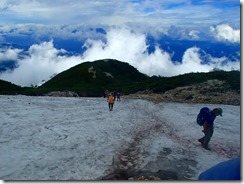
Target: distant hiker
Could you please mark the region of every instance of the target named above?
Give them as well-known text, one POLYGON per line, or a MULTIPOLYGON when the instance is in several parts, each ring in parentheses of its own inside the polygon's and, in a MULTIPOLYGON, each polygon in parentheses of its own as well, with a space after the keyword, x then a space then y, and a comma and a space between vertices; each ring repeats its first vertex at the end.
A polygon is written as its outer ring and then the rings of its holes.
POLYGON ((106 89, 104 93, 106 98, 108 98, 109 94, 109 91, 107 90, 106 89))
POLYGON ((112 93, 108 96, 107 103, 108 101, 109 110, 112 111, 113 110, 114 100, 115 102, 114 94, 112 93))
POLYGON ((223 110, 220 108, 216 108, 212 110, 206 107, 202 108, 201 108, 200 112, 197 117, 197 123, 202 126, 203 126, 203 128, 202 132, 205 134, 204 137, 203 137, 197 140, 202 144, 202 145, 204 149, 210 150, 208 146, 208 144, 213 134, 214 130, 214 121, 217 116, 222 116, 223 110))
POLYGON ((117 91, 114 91, 113 93, 114 99, 116 99, 117 93, 117 91))
POLYGON ((105 97, 106 99, 106 95, 105 90, 102 95, 104 99, 105 97))
POLYGON ((120 95, 122 95, 118 92, 116 96, 117 97, 117 101, 120 101, 120 95))

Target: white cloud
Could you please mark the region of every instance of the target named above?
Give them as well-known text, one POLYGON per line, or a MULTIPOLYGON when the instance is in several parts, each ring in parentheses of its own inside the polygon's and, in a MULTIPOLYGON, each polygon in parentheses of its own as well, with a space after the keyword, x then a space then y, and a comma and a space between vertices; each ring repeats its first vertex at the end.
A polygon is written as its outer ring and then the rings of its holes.
POLYGON ((191 38, 195 40, 199 39, 201 37, 198 36, 199 32, 200 31, 193 30, 189 32, 190 39, 191 38))
POLYGON ((105 29, 108 27, 100 25, 97 25, 97 27, 92 26, 76 25, 54 25, 34 24, 16 24, 12 25, 0 25, 0 40, 1 38, 1 33, 4 40, 5 37, 12 38, 19 37, 23 38, 24 36, 29 41, 33 43, 36 42, 40 43, 44 38, 45 42, 48 37, 49 39, 50 40, 56 38, 64 40, 84 40, 91 37, 96 39, 100 39, 105 36, 96 32, 96 28, 101 28, 105 29))
POLYGON ((109 31, 107 35, 107 42, 105 45, 102 41, 89 40, 85 43, 88 49, 83 55, 84 59, 90 61, 99 59, 104 58, 111 58, 130 63, 132 66, 136 67, 140 71, 149 75, 158 75, 162 74, 166 72, 167 74, 168 67, 173 67, 173 63, 171 62, 169 54, 161 50, 157 47, 154 53, 150 54, 147 53, 146 36, 143 34, 133 32, 127 29, 114 29, 109 31))
POLYGON ((118 1, 104 0, 89 1, 81 0, 61 0, 57 1, 43 0, 1 0, 0 4, 1 18, 0 23, 28 23, 59 24, 68 24, 68 25, 81 23, 85 25, 107 24, 110 25, 122 25, 130 23, 149 25, 156 27, 164 26, 168 27, 172 25, 184 26, 185 27, 192 26, 199 27, 213 25, 223 21, 239 23, 240 19, 239 14, 235 14, 239 9, 238 2, 229 3, 234 6, 228 9, 229 5, 225 0, 220 2, 216 1, 210 1, 207 3, 193 3, 189 0, 165 1, 158 1, 146 0, 140 1, 122 0, 118 1))
POLYGON ((12 49, 10 48, 6 50, 2 49, 0 49, 0 62, 3 61, 7 61, 12 60, 14 61, 18 59, 18 55, 23 51, 20 49, 12 49))
POLYGON ((187 49, 183 56, 182 60, 182 64, 180 65, 178 69, 180 69, 181 73, 186 73, 198 71, 199 72, 206 72, 211 70, 212 69, 211 65, 207 65, 201 64, 202 60, 199 52, 200 50, 200 48, 195 47, 187 49))
POLYGON ((114 29, 116 27, 125 27, 131 30, 149 35, 153 35, 155 39, 162 37, 164 35, 172 39, 185 40, 213 40, 213 35, 217 37, 217 29, 212 26, 210 31, 209 26, 205 28, 201 27, 195 28, 189 28, 177 26, 172 26, 168 28, 157 27, 157 28, 142 24, 138 24, 132 23, 134 24, 130 24, 122 26, 109 26, 101 24, 91 26, 79 24, 71 25, 55 25, 33 24, 20 24, 4 25, 0 25, 0 40, 2 34, 2 39, 6 38, 13 38, 18 37, 22 38, 25 37, 32 43, 40 42, 49 40, 57 38, 64 40, 71 40, 82 41, 82 42, 88 38, 97 39, 105 39, 105 34, 98 33, 96 30, 97 28, 101 28, 106 31, 110 29, 114 29))
POLYGON ((81 58, 73 56, 74 57, 59 56, 59 54, 65 52, 62 50, 57 50, 53 45, 52 41, 48 42, 44 42, 39 45, 32 45, 29 49, 29 55, 22 59, 18 59, 18 67, 13 71, 8 71, 4 73, 0 74, 0 78, 14 83, 23 86, 38 85, 44 80, 49 80, 50 76, 68 69, 69 68, 78 64, 81 62, 81 58))
POLYGON ((217 68, 229 70, 233 68, 235 69, 239 69, 239 62, 234 62, 229 64, 229 68, 226 64, 222 64, 229 61, 225 58, 215 58, 210 55, 206 54, 209 60, 209 64, 203 64, 203 57, 200 53, 200 48, 194 47, 186 50, 182 59, 182 63, 173 64, 171 59, 170 54, 162 50, 157 46, 154 52, 148 55, 145 35, 139 33, 135 33, 126 29, 114 29, 107 33, 107 42, 105 45, 102 41, 88 40, 86 43, 89 49, 83 54, 84 60, 90 61, 99 59, 104 58, 111 58, 130 63, 132 66, 136 67, 139 71, 147 74, 151 76, 153 75, 170 76, 192 72, 207 72, 217 68))
POLYGON ((240 69, 239 61, 234 62, 226 60, 228 58, 215 58, 208 54, 200 52, 200 48, 195 47, 187 49, 185 52, 181 62, 174 64, 171 59, 170 54, 162 50, 156 46, 155 51, 149 54, 147 51, 146 38, 145 34, 134 32, 125 28, 117 28, 109 30, 106 36, 106 41, 88 39, 84 45, 87 49, 81 56, 59 56, 66 51, 54 48, 52 41, 48 42, 44 42, 38 45, 32 45, 27 52, 30 54, 23 59, 17 59, 19 67, 13 71, 0 74, 0 78, 21 85, 26 86, 40 84, 42 80, 48 80, 52 75, 68 69, 73 66, 86 61, 92 61, 100 59, 105 59, 109 58, 127 62, 136 68, 141 72, 150 75, 172 76, 190 72, 207 72, 216 68, 228 70, 235 69, 240 69), (203 58, 207 56, 209 60, 208 64, 203 64, 203 58))
POLYGON ((211 26, 210 29, 210 30, 216 39, 220 41, 226 41, 234 43, 240 43, 240 30, 236 30, 232 28, 232 27, 227 24, 223 24, 219 25, 215 27, 211 26))

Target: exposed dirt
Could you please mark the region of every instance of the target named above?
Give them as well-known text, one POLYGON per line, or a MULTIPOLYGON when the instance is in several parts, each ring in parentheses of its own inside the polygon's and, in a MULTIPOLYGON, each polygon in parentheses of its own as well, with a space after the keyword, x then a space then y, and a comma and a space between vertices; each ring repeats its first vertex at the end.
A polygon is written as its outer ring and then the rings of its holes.
MULTIPOLYGON (((112 167, 107 175, 101 178, 101 180, 177 180, 186 179, 182 175, 173 170, 159 169, 156 173, 147 168, 151 168, 150 164, 154 163, 148 163, 144 169, 139 169, 137 164, 141 162, 139 156, 144 151, 140 149, 141 141, 149 136, 149 134, 163 130, 161 124, 153 124, 152 126, 136 131, 134 136, 131 142, 127 143, 124 147, 119 150, 117 155, 114 156, 112 167)), ((170 148, 163 149, 165 152, 159 155, 166 155, 172 152, 170 148)), ((164 164, 167 160, 164 158, 158 158, 158 162, 163 162, 164 164)), ((174 163, 169 163, 169 165, 173 164, 174 163)), ((186 163, 182 161, 181 163, 186 163)))
MULTIPOLYGON (((125 142, 123 146, 117 152, 113 158, 113 162, 111 168, 107 170, 107 174, 98 180, 188 180, 194 175, 194 171, 190 168, 195 168, 198 162, 186 158, 182 159, 178 159, 170 160, 166 157, 172 153, 172 148, 166 147, 162 148, 162 152, 158 155, 156 161, 151 161, 145 164, 144 160, 149 154, 146 149, 141 146, 144 140, 148 139, 150 135, 163 134, 170 138, 175 140, 181 143, 181 139, 176 136, 171 126, 169 126, 166 122, 162 122, 153 111, 143 109, 143 107, 139 107, 130 112, 132 113, 127 115, 131 117, 131 123, 140 117, 140 113, 144 114, 145 118, 144 120, 148 123, 138 127, 131 132, 133 136, 130 142, 125 142)), ((190 150, 185 149, 180 150, 183 155, 191 155, 190 150)))
POLYGON ((141 99, 145 99, 150 100, 156 103, 165 102, 174 102, 197 103, 204 103, 234 105, 240 105, 240 92, 235 90, 234 90, 223 81, 217 80, 210 80, 206 82, 199 84, 174 88, 176 89, 169 90, 163 93, 152 93, 150 90, 142 91, 132 94, 125 96, 125 98, 141 99))

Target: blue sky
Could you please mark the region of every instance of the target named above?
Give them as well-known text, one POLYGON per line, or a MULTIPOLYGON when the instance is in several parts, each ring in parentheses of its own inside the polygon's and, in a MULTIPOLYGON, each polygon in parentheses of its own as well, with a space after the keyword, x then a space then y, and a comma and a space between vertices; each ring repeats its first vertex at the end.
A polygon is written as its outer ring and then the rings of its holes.
POLYGON ((0 5, 0 24, 21 24, 25 23, 48 24, 53 24, 57 25, 64 24, 83 24, 94 25, 98 24, 113 25, 121 25, 129 23, 133 23, 138 24, 142 23, 146 25, 155 26, 159 27, 164 26, 178 25, 185 26, 206 26, 218 24, 221 22, 230 22, 238 27, 240 20, 240 1, 234 0, 166 0, 119 0, 95 0, 91 1, 83 0, 7 0, 1 0, 0 5))
POLYGON ((149 75, 172 76, 192 72, 208 72, 216 68, 229 71, 234 69, 239 71, 240 67, 240 1, 234 0, 93 0, 89 1, 85 0, 0 0, 0 68, 7 65, 10 60, 17 66, 11 71, 0 72, 0 79, 24 86, 39 85, 58 73, 83 62, 109 58, 127 62, 136 68, 141 72, 149 75), (153 48, 149 53, 147 48, 153 48), (152 39, 148 41, 148 35, 152 39), (67 49, 71 46, 71 50, 67 49))

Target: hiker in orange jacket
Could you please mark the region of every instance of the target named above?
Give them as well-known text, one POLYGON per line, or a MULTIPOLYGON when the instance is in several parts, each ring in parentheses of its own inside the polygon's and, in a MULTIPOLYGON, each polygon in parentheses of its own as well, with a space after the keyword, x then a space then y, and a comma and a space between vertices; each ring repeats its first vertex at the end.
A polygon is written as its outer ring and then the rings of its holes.
POLYGON ((108 101, 109 110, 112 111, 113 110, 114 100, 115 102, 114 94, 112 93, 108 96, 107 103, 108 101))

